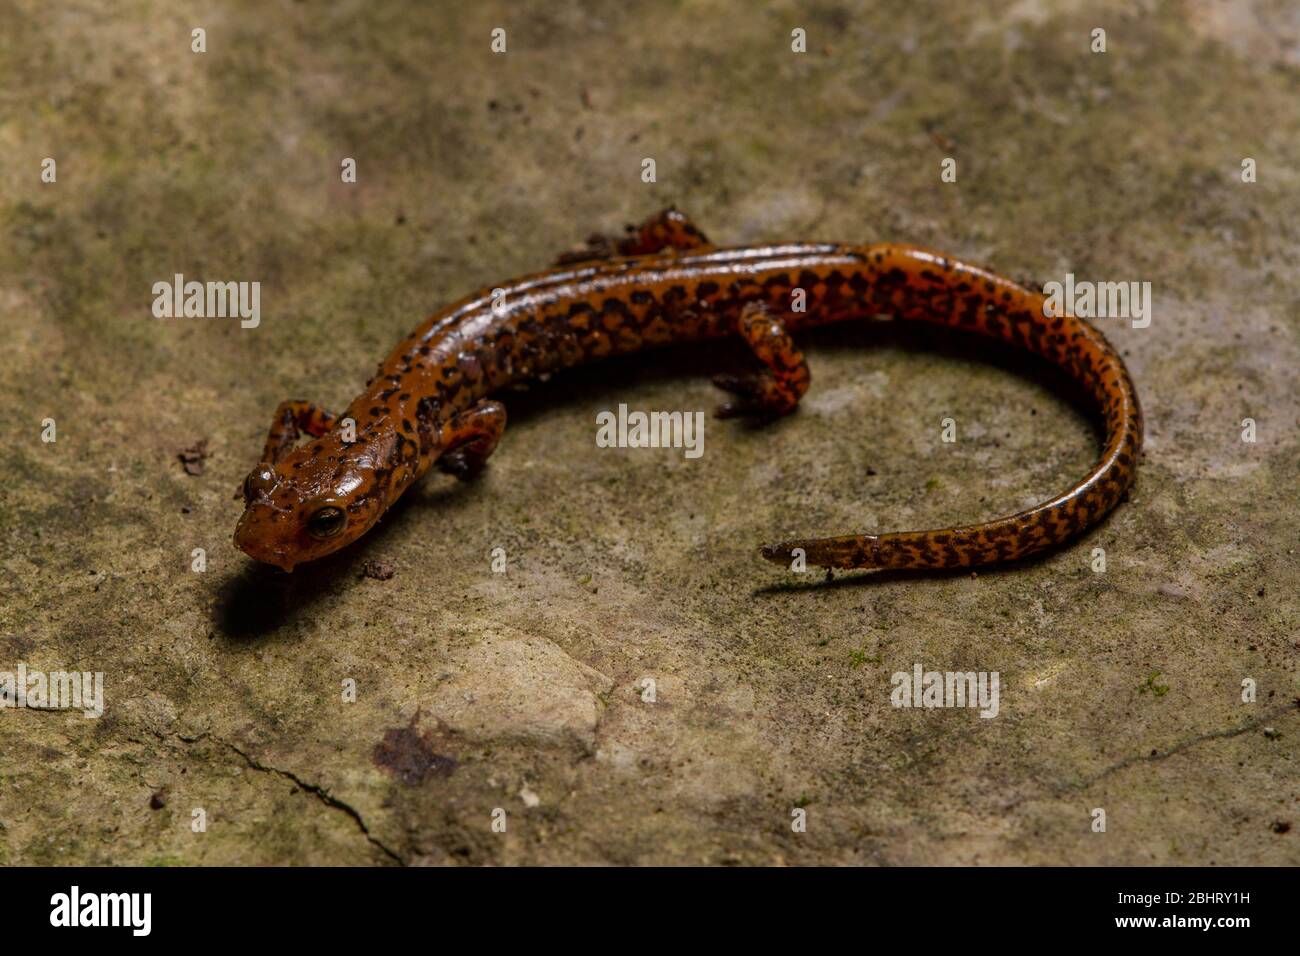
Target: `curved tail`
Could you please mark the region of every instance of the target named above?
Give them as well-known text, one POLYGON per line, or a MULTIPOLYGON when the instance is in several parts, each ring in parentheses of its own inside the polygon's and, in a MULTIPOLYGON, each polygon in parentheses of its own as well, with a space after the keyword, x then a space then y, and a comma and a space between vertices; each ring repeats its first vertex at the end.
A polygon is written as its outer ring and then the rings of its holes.
POLYGON ((868 299, 874 311, 970 330, 1023 347, 1066 370, 1093 398, 1105 419, 1105 447, 1092 470, 1068 491, 1030 509, 986 523, 926 531, 849 535, 780 542, 762 547, 760 553, 773 562, 790 563, 801 549, 807 564, 832 568, 928 569, 963 568, 1018 559, 1071 539, 1110 511, 1133 483, 1142 441, 1142 416, 1136 393, 1123 360, 1097 329, 1079 317, 1044 315, 1044 296, 985 270, 917 247, 878 244, 860 249, 868 299))

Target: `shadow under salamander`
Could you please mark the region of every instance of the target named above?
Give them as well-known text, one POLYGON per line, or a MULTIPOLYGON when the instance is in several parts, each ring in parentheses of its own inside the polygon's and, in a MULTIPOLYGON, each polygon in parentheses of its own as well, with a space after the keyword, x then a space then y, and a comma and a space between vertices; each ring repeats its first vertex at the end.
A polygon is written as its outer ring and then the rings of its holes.
POLYGON ((407 510, 425 504, 446 505, 459 495, 472 493, 472 487, 456 485, 426 491, 419 496, 408 494, 401 498, 362 539, 336 553, 297 568, 291 573, 246 557, 243 570, 224 584, 219 593, 213 613, 214 624, 223 637, 234 642, 252 642, 292 622, 324 595, 341 592, 360 583, 364 577, 362 567, 367 551, 381 541, 407 510))

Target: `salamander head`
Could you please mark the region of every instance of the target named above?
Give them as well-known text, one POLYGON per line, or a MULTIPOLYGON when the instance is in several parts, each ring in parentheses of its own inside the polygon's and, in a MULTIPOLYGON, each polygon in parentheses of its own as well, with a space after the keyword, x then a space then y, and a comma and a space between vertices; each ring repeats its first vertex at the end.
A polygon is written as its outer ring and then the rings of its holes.
POLYGON ((236 546, 252 557, 291 572, 295 565, 320 558, 347 546, 373 526, 384 509, 380 485, 381 459, 370 446, 356 442, 346 446, 338 436, 330 435, 292 451, 277 464, 260 463, 244 481, 245 510, 238 523, 234 539, 236 546))

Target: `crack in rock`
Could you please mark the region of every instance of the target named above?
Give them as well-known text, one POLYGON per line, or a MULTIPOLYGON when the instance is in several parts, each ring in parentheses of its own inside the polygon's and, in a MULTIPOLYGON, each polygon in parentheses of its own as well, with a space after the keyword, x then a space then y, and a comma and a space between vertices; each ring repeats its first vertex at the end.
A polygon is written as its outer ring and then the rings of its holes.
POLYGON ((260 772, 276 774, 291 781, 302 790, 311 794, 327 806, 343 812, 351 817, 367 840, 378 849, 399 865, 405 865, 405 861, 394 851, 377 838, 373 836, 360 813, 350 805, 336 797, 323 787, 304 781, 291 771, 262 764, 235 745, 227 741, 220 741, 227 747, 241 757, 250 768, 260 772))
MULTIPOLYGON (((1271 721, 1300 711, 1300 701, 1292 701, 1269 711, 1236 727, 1199 734, 1179 742, 1164 750, 1155 750, 1150 753, 1127 757, 1078 782, 1058 784, 1052 787, 1048 795, 1058 798, 1070 792, 1086 788, 1113 774, 1138 764, 1160 762, 1204 742, 1233 738, 1260 728, 1271 721)), ((1032 800, 1043 798, 1039 796, 1025 796, 1012 801, 1004 806, 1004 812, 1032 800)))
POLYGON ((1274 709, 1257 718, 1236 727, 1197 735, 1180 742, 1165 750, 1126 758, 1104 769, 1090 778, 1068 789, 1076 789, 1090 785, 1111 774, 1142 762, 1151 763, 1160 761, 1175 755, 1203 742, 1221 739, 1229 739, 1259 728, 1271 721, 1298 709, 1296 704, 1290 703, 1274 709))

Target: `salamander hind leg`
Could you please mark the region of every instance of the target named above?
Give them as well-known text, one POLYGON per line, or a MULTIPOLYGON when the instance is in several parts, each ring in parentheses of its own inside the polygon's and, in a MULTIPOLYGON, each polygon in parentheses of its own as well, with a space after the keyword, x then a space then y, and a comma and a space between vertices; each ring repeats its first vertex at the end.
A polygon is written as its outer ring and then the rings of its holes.
POLYGON ((716 413, 718 417, 733 417, 739 415, 752 415, 760 417, 777 417, 793 412, 810 385, 810 375, 804 355, 795 345, 783 322, 764 303, 752 302, 745 305, 736 323, 737 332, 746 340, 766 369, 747 375, 718 375, 712 380, 716 386, 737 396, 735 400, 719 406, 716 413))
POLYGON ((436 463, 439 469, 462 480, 469 480, 479 473, 496 447, 504 430, 507 418, 505 407, 498 401, 484 400, 455 416, 443 428, 441 437, 443 452, 436 463))
POLYGON ((264 445, 261 462, 278 463, 292 449, 303 433, 316 437, 324 436, 333 426, 337 417, 314 402, 302 400, 289 400, 281 403, 277 408, 264 445))
POLYGON ((646 220, 632 230, 630 235, 617 243, 618 254, 623 256, 656 254, 666 250, 687 251, 700 251, 711 245, 706 236, 688 216, 673 207, 669 207, 646 220))
POLYGON ((594 234, 588 238, 586 248, 562 254, 557 260, 557 264, 564 265, 622 256, 654 255, 666 251, 702 251, 710 246, 709 240, 687 215, 670 206, 636 226, 627 225, 625 237, 594 234))

